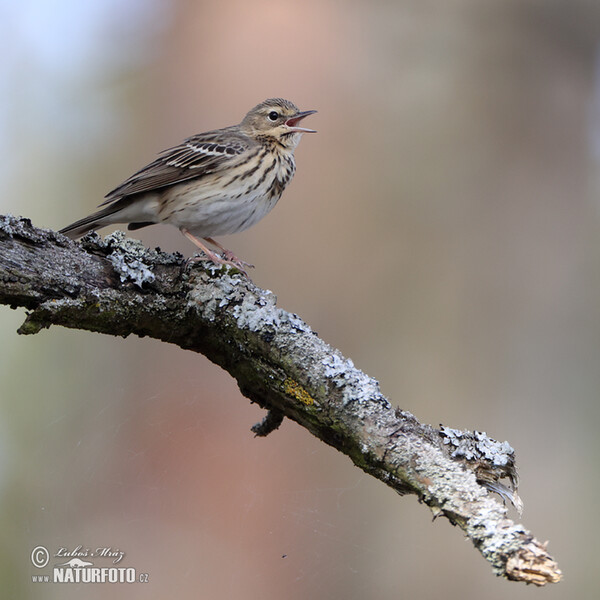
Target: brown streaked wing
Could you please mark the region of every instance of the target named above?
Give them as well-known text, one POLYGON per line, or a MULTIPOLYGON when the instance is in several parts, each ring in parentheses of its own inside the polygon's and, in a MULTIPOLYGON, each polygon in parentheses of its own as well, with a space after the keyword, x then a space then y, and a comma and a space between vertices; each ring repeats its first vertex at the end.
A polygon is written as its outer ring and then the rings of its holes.
POLYGON ((100 206, 105 205, 125 197, 140 193, 148 192, 196 178, 217 171, 234 158, 246 151, 255 142, 245 136, 224 130, 218 130, 213 132, 192 136, 176 146, 161 152, 157 159, 137 172, 116 188, 106 195, 106 199, 100 206))

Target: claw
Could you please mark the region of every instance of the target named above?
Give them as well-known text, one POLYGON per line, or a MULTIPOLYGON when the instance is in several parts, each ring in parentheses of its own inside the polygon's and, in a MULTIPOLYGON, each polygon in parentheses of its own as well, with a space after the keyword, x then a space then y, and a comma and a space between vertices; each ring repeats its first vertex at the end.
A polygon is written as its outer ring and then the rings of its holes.
POLYGON ((193 263, 204 260, 209 260, 216 264, 232 266, 242 273, 246 278, 250 279, 245 268, 253 268, 254 266, 236 257, 232 252, 228 250, 211 238, 205 238, 205 241, 211 243, 219 248, 223 253, 224 258, 213 252, 204 244, 187 230, 182 228, 181 232, 186 237, 203 252, 205 256, 197 256, 191 257, 186 260, 186 269, 193 263))
POLYGON ((238 258, 230 251, 223 248, 223 255, 228 263, 236 266, 239 268, 254 268, 254 265, 242 260, 238 258))

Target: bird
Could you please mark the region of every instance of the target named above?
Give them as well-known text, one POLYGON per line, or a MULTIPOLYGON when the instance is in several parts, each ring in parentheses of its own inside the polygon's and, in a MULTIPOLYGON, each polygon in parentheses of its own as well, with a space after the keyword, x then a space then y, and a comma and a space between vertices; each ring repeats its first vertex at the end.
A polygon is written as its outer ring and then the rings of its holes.
POLYGON ((312 110, 300 111, 292 101, 271 97, 252 108, 239 124, 194 135, 179 144, 160 153, 155 160, 134 174, 106 195, 100 210, 61 229, 60 233, 74 239, 107 225, 127 223, 129 230, 136 230, 153 224, 164 223, 174 225, 213 263, 233 266, 246 275, 245 267, 252 267, 217 242, 213 237, 241 232, 255 224, 272 210, 296 172, 294 152, 303 134, 317 132, 299 125, 304 118, 318 111, 312 110), (208 248, 208 243, 222 251, 222 256, 208 248))

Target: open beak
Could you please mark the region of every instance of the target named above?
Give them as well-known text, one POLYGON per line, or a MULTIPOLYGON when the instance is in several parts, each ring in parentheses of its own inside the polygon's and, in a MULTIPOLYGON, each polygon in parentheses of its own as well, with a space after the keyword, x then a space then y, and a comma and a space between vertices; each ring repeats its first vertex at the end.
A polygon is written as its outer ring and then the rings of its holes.
POLYGON ((316 130, 314 130, 298 126, 299 122, 306 117, 317 112, 316 110, 309 110, 307 111, 303 111, 298 113, 294 116, 288 119, 285 123, 290 129, 290 132, 305 133, 316 133, 316 130))

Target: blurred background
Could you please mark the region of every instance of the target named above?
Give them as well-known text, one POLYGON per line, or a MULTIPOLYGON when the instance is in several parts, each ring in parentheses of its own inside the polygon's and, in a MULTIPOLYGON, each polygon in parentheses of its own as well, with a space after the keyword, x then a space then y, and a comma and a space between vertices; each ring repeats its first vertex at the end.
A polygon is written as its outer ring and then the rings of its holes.
MULTIPOLYGON (((91 212, 106 193, 164 149, 197 132, 238 123, 250 108, 267 97, 282 96, 319 113, 306 122, 320 133, 304 137, 297 151, 297 175, 274 211, 253 229, 220 241, 254 265, 253 282, 276 293, 283 309, 295 312, 364 371, 378 379, 392 402, 428 423, 482 430, 516 448, 525 510, 522 523, 548 545, 566 575, 563 583, 544 590, 544 598, 591 598, 597 591, 595 544, 600 533, 594 507, 598 492, 600 355, 600 177, 600 4, 582 0, 480 2, 476 0, 301 1, 72 0, 0 2, 0 212, 28 216, 36 225, 57 229, 91 212)), ((266 439, 255 439, 249 429, 264 413, 241 396, 230 376, 203 357, 149 339, 120 339, 54 327, 31 338, 16 335, 25 313, 0 306, 0 581, 10 598, 218 598, 272 599, 337 598, 531 598, 540 591, 494 577, 487 563, 459 532, 410 497, 401 498, 290 421, 266 439), (149 583, 130 585, 45 585, 32 583, 31 550, 40 544, 51 550, 108 547, 126 552, 121 565, 149 575, 149 583)), ((172 227, 158 226, 135 232, 145 244, 190 255, 195 249, 172 227)))

